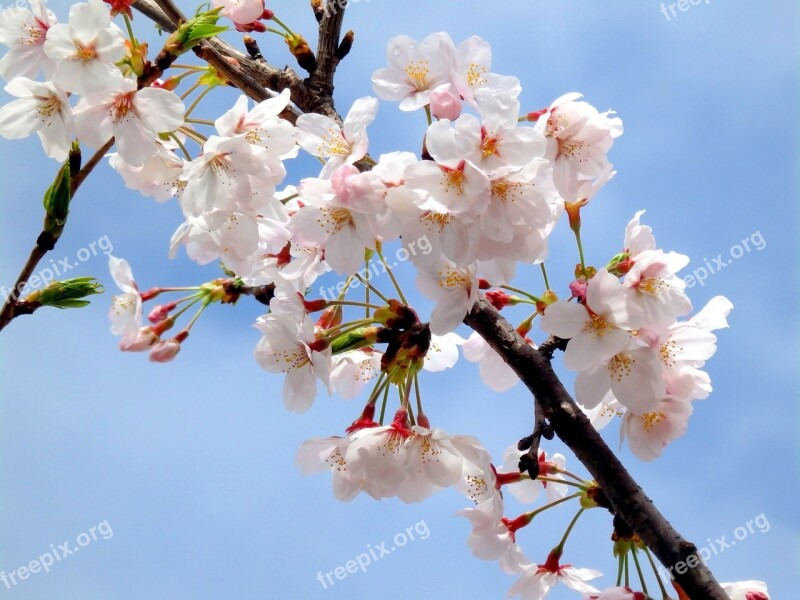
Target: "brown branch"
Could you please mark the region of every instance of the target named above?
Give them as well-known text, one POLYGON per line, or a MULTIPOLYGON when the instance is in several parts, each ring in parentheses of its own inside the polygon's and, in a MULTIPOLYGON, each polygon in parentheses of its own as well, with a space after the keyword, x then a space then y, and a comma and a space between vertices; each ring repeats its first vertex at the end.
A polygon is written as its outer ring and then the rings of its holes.
MULTIPOLYGON (((16 317, 33 313, 30 307, 19 301, 19 297, 36 267, 45 255, 54 248, 60 236, 56 237, 43 230, 39 235, 36 242, 20 272, 9 295, 5 300, 0 311, 0 332, 16 317)), ((94 169, 114 143, 113 136, 109 141, 96 151, 86 164, 70 179, 70 202, 86 178, 94 169)))
MULTIPOLYGON (((682 538, 658 510, 610 449, 573 400, 555 373, 549 360, 526 342, 516 331, 485 299, 480 299, 465 319, 465 323, 478 332, 516 373, 532 393, 556 434, 571 450, 591 474, 608 498, 615 511, 640 537, 665 566, 674 567, 681 562, 686 563, 689 556, 698 554, 696 546, 682 538)), ((673 569, 674 577, 689 597, 695 600, 728 600, 727 596, 701 560, 694 568, 690 568, 683 574, 673 569)))

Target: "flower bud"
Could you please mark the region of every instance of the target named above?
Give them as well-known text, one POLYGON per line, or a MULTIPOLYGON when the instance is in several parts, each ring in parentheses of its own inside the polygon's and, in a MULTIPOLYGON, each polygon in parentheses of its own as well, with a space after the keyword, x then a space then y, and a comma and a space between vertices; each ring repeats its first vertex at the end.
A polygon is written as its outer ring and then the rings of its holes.
POLYGON ((447 88, 434 91, 430 97, 430 104, 431 114, 438 119, 456 120, 460 115, 463 107, 463 102, 460 95, 454 93, 449 86, 447 88))

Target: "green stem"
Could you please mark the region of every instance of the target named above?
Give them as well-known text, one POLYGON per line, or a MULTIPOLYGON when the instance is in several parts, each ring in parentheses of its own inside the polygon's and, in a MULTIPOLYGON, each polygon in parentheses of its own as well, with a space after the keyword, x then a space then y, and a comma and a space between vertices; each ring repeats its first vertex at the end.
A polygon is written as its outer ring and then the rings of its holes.
POLYGON ((566 542, 572 530, 580 517, 586 509, 581 508, 575 515, 570 523, 561 540, 557 547, 556 547, 560 553, 563 553, 563 549, 566 542))
POLYGON ((273 15, 271 20, 278 24, 281 27, 290 35, 294 37, 296 35, 288 26, 283 23, 280 19, 273 15))
POLYGON ((587 274, 585 264, 584 252, 582 244, 581 236, 579 231, 574 231, 575 236, 579 253, 581 267, 584 278, 586 278, 587 274))
POLYGON ((138 43, 135 36, 133 32, 132 26, 129 17, 123 13, 123 18, 128 34, 131 44, 133 50, 138 49, 138 43))
POLYGON ((507 285, 502 285, 501 288, 517 293, 521 294, 525 296, 535 302, 544 302, 540 298, 536 296, 518 288, 507 285))
POLYGON ((648 559, 662 594, 662 600, 669 600, 669 595, 658 571, 657 567, 653 558, 648 548, 645 545, 644 551, 648 559))
POLYGON ((567 486, 571 486, 576 487, 580 489, 585 490, 586 486, 574 482, 551 478, 538 476, 537 479, 539 481, 549 482, 567 485, 567 486))
POLYGON ((542 270, 542 275, 544 280, 545 288, 548 290, 552 289, 550 287, 547 271, 546 268, 544 261, 543 260, 540 264, 541 272, 542 270))
POLYGON ((416 398, 417 410, 417 415, 423 414, 423 411, 421 401, 421 395, 419 385, 418 375, 416 372, 414 375, 414 382, 416 398))
POLYGON ((624 554, 620 554, 618 557, 618 570, 616 584, 617 587, 620 587, 622 582, 624 563, 624 554))
POLYGON ((197 82, 196 80, 180 97, 181 100, 185 100, 192 92, 201 86, 201 85, 198 80, 197 82))
POLYGON ((385 296, 373 285, 372 285, 370 281, 365 279, 359 274, 355 274, 355 277, 360 281, 380 298, 388 305, 389 301, 386 296, 385 296))
POLYGON ((376 250, 376 252, 380 258, 395 288, 398 293, 400 299, 404 305, 409 305, 396 279, 383 254, 380 250, 376 250))
POLYGON ((186 118, 184 122, 203 125, 213 126, 215 125, 214 121, 209 120, 205 119, 196 119, 186 118))
POLYGON ((648 595, 648 591, 641 567, 638 558, 637 549, 634 545, 632 548, 632 553, 635 565, 642 588, 642 592, 646 595, 648 595))
POLYGON ((551 503, 545 505, 535 510, 525 513, 531 519, 542 512, 575 498, 582 496, 580 492, 565 497, 551 503))
MULTIPOLYGON (((368 309, 377 310, 383 308, 382 306, 366 303, 355 301, 334 300, 336 301, 328 301, 328 305, 331 306, 339 305, 342 306, 351 306, 364 307, 368 309)), ((366 316, 369 317, 369 315, 366 316)))
POLYGON ((170 133, 169 135, 176 143, 185 156, 187 161, 191 161, 192 157, 184 145, 179 138, 175 133, 170 133))
POLYGON ((432 125, 432 116, 430 106, 429 104, 424 107, 428 126, 432 125))
POLYGON ((202 99, 210 92, 213 86, 208 86, 201 91, 186 111, 185 114, 185 118, 188 118, 189 116, 195 109, 199 104, 202 99))

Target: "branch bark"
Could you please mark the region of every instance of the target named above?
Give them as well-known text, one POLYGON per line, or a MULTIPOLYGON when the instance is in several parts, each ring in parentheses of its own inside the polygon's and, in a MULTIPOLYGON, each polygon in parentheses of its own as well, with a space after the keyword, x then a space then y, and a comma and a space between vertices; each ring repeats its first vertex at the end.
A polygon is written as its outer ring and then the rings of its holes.
MULTIPOLYGON (((525 342, 509 322, 484 299, 480 299, 465 319, 465 323, 479 333, 515 372, 530 390, 556 434, 572 451, 600 486, 618 515, 634 530, 665 566, 674 567, 680 562, 686 563, 689 556, 697 553, 697 547, 686 540, 675 530, 631 476, 575 403, 555 373, 548 358, 525 342)), ((695 600, 730 600, 704 563, 700 561, 698 565, 680 574, 676 568, 672 572, 676 580, 689 597, 695 600)))

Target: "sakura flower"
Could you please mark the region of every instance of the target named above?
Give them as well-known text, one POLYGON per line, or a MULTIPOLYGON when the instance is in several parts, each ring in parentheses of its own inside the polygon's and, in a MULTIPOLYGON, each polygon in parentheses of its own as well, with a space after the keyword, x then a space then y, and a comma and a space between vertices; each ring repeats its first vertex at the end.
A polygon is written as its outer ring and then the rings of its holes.
POLYGON ((577 93, 569 93, 555 100, 550 107, 537 122, 537 127, 548 139, 548 151, 546 157, 554 163, 553 177, 559 193, 566 201, 576 201, 586 197, 580 190, 580 186, 588 180, 595 179, 604 172, 610 172, 607 154, 613 143, 614 139, 622 134, 622 121, 618 118, 609 116, 614 112, 599 113, 596 108, 585 102, 577 100, 583 96, 577 93))
POLYGON ((453 42, 446 33, 433 33, 420 42, 403 35, 392 38, 389 42, 387 52, 388 68, 378 70, 372 75, 373 90, 380 99, 400 102, 400 109, 406 111, 416 110, 429 104, 432 93, 441 86, 448 85, 451 81, 451 73, 455 48, 453 42))
POLYGON ((582 370, 576 375, 575 386, 576 401, 588 409, 595 408, 603 399, 610 390, 621 405, 639 414, 645 413, 651 410, 662 400, 666 393, 666 387, 662 371, 662 366, 658 350, 648 347, 626 349, 590 370, 582 370))
POLYGON ((47 78, 51 77, 56 65, 48 58, 44 51, 44 44, 49 28, 57 23, 55 15, 46 6, 44 0, 29 0, 30 8, 20 7, 9 8, 0 13, 0 44, 7 46, 9 50, 0 61, 0 75, 8 81, 17 77, 35 78, 41 70, 47 78))
POLYGON ((641 216, 646 212, 643 210, 637 212, 626 227, 624 242, 624 248, 626 253, 635 261, 641 252, 656 250, 656 242, 652 232, 652 228, 646 225, 640 223, 641 216))
POLYGON ((145 160, 141 166, 130 165, 117 153, 109 154, 109 163, 121 176, 127 188, 135 190, 144 196, 152 197, 158 202, 163 202, 181 193, 187 182, 181 180, 185 161, 180 157, 166 144, 160 141, 155 141, 155 154, 145 160))
POLYGON ((770 600, 766 584, 760 581, 742 581, 744 582, 726 583, 721 583, 722 588, 732 600, 770 600))
POLYGON ((418 272, 417 285, 421 293, 431 299, 436 301, 436 305, 432 311, 430 321, 430 328, 432 333, 438 335, 444 335, 454 330, 466 316, 478 299, 478 285, 474 267, 459 268, 453 263, 442 258, 436 267, 422 269, 418 272))
POLYGON ((370 348, 364 348, 343 353, 333 357, 334 366, 331 373, 331 381, 332 389, 340 395, 343 399, 348 400, 355 398, 368 382, 372 380, 380 374, 381 368, 380 363, 382 354, 370 348))
POLYGON ((423 210, 431 210, 442 213, 468 213, 478 215, 485 210, 490 200, 490 182, 486 174, 466 159, 465 149, 458 141, 449 121, 443 120, 432 124, 428 129, 426 140, 427 149, 434 161, 425 160, 409 166, 406 170, 405 176, 406 186, 411 189, 421 189, 429 195, 420 206, 423 210))
POLYGON ((656 336, 645 330, 640 331, 640 338, 648 340, 651 346, 658 349, 668 390, 671 395, 688 400, 706 398, 711 391, 710 379, 706 373, 699 370, 716 351, 716 336, 710 331, 727 327, 727 316, 734 307, 726 297, 716 296, 700 312, 688 321, 677 323, 670 327, 666 333, 656 336))
POLYGON ((425 356, 424 361, 423 369, 430 372, 439 372, 453 367, 458 359, 458 346, 462 345, 465 341, 462 337, 455 333, 451 332, 443 336, 435 335, 431 336, 430 346, 425 356))
POLYGON ((110 9, 102 0, 89 0, 85 3, 74 4, 70 9, 68 24, 59 23, 51 26, 47 33, 44 50, 48 58, 56 63, 56 70, 52 82, 62 90, 83 95, 105 89, 111 89, 117 86, 122 76, 115 64, 125 56, 124 39, 120 31, 111 24, 110 9))
POLYGON ((334 436, 327 438, 316 438, 305 441, 298 450, 295 462, 303 474, 308 475, 326 470, 331 470, 334 496, 340 501, 349 502, 361 491, 361 476, 355 474, 345 458, 350 441, 351 435, 343 438, 334 436))
MULTIPOLYGON (((525 237, 534 230, 544 233, 554 221, 552 211, 535 184, 534 180, 540 163, 532 162, 523 169, 508 167, 497 170, 491 180, 491 197, 489 205, 479 219, 481 233, 490 240, 506 244, 513 242, 518 232, 517 226, 525 226, 521 233, 525 237)), ((525 246, 518 244, 512 244, 517 250, 525 246)), ((543 258, 542 253, 538 251, 537 258, 543 258)), ((493 256, 488 251, 485 256, 493 256)), ((523 253, 517 254, 522 259, 523 253)))
POLYGON ((367 126, 374 120, 378 107, 378 100, 372 97, 364 97, 355 101, 345 118, 341 127, 329 117, 314 113, 303 114, 296 121, 296 135, 298 144, 312 155, 328 159, 320 176, 324 178, 329 177, 336 169, 344 164, 353 164, 366 155, 368 146, 367 126))
POLYGON ((315 338, 313 323, 307 316, 299 326, 292 317, 284 315, 268 315, 257 322, 255 326, 263 334, 255 349, 254 355, 260 366, 268 372, 285 374, 283 393, 284 404, 291 412, 302 413, 310 407, 317 394, 317 378, 330 390, 331 348, 322 348, 315 338))
POLYGON ((287 121, 279 117, 280 113, 287 107, 290 101, 290 93, 287 88, 281 94, 258 103, 253 109, 248 110, 248 98, 243 95, 239 97, 233 107, 215 121, 215 126, 219 135, 223 137, 233 137, 239 135, 244 135, 247 141, 253 144, 267 149, 269 153, 281 159, 292 158, 296 155, 295 128, 287 121))
POLYGON ((565 352, 564 363, 567 368, 578 371, 588 370, 608 360, 628 347, 633 342, 629 330, 635 329, 641 325, 641 315, 628 307, 625 287, 616 278, 602 268, 588 283, 586 294, 586 305, 559 301, 547 307, 541 322, 542 329, 552 335, 570 340, 565 352))
POLYGON ((262 17, 265 8, 264 4, 264 0, 212 0, 213 7, 223 7, 222 14, 228 17, 238 25, 246 25, 258 20, 262 17))
MULTIPOLYGON (((520 480, 503 487, 521 503, 534 503, 543 489, 546 493, 548 504, 561 499, 567 495, 568 488, 566 484, 527 479, 520 480)), ((566 468, 566 459, 562 454, 556 453, 548 458, 544 450, 538 452, 539 475, 551 479, 564 480, 560 472, 566 468)), ((510 446, 503 452, 503 472, 512 472, 519 471, 519 459, 527 451, 521 451, 515 446, 510 446)))
POLYGON ((138 338, 142 323, 142 299, 132 275, 131 267, 126 260, 109 255, 109 267, 112 277, 122 293, 114 296, 112 306, 109 312, 109 318, 111 322, 111 333, 121 336, 120 345, 130 344, 138 338))
POLYGON ((363 265, 365 248, 375 247, 374 227, 371 217, 374 213, 374 207, 381 201, 383 185, 370 173, 359 173, 354 166, 344 165, 335 171, 330 180, 310 178, 302 180, 299 193, 305 205, 292 216, 290 226, 294 241, 300 244, 320 246, 325 252, 325 259, 337 273, 355 274, 363 265))
POLYGON ((490 72, 492 57, 490 45, 478 36, 472 36, 460 44, 456 49, 453 70, 453 79, 454 85, 464 100, 474 106, 482 108, 485 102, 493 99, 502 98, 512 100, 518 97, 521 92, 521 86, 519 80, 512 76, 501 76, 490 72))
POLYGON ((463 346, 464 356, 467 361, 478 363, 479 374, 483 383, 493 390, 499 392, 506 392, 519 382, 519 378, 513 370, 502 358, 498 353, 491 348, 488 344, 477 332, 473 332, 463 346))
POLYGON ((216 208, 235 211, 238 202, 248 203, 253 193, 252 176, 260 185, 274 185, 285 176, 285 170, 278 159, 271 160, 266 150, 250 144, 243 137, 225 138, 213 135, 204 143, 203 154, 186 164, 182 179, 187 182, 181 198, 181 202, 184 212, 189 215, 198 215, 216 208))
POLYGON ((623 282, 629 291, 629 300, 641 309, 643 326, 653 330, 663 330, 673 324, 679 316, 687 315, 692 309, 691 302, 684 292, 685 282, 674 274, 688 264, 689 260, 687 256, 672 252, 668 253, 658 250, 650 250, 639 253, 633 261, 633 265, 626 275, 623 282))
POLYGON ((559 564, 560 555, 553 551, 545 563, 540 565, 532 564, 525 567, 522 575, 514 584, 509 591, 509 596, 521 596, 522 600, 543 600, 557 583, 561 582, 568 587, 582 594, 596 594, 600 591, 586 582, 602 575, 598 570, 584 568, 578 569, 571 566, 559 564))
POLYGON ((409 473, 406 468, 408 447, 405 441, 413 434, 409 428, 407 412, 401 409, 396 414, 390 425, 362 429, 354 433, 344 456, 350 469, 362 479, 362 489, 373 498, 378 499, 396 496, 405 483, 405 493, 412 492, 411 486, 418 485, 428 492, 432 491, 428 482, 406 482, 409 473))
POLYGON ((0 135, 8 139, 21 139, 36 131, 42 143, 45 153, 50 157, 62 163, 67 158, 75 132, 75 128, 72 111, 66 95, 49 82, 40 83, 23 77, 17 77, 5 86, 5 91, 13 96, 19 98, 0 108, 0 135))
POLYGON ((138 90, 136 80, 123 78, 114 88, 90 94, 81 99, 75 109, 75 122, 80 140, 98 149, 113 136, 120 156, 128 164, 135 167, 140 166, 157 151, 156 142, 159 133, 174 131, 184 122, 184 104, 177 95, 161 88, 149 87, 138 90))
POLYGON ((626 413, 620 432, 620 442, 626 438, 633 453, 640 459, 648 462, 660 456, 667 444, 683 435, 688 425, 688 420, 693 411, 691 402, 672 397, 666 397, 650 411, 644 414, 626 413))
POLYGON ((515 100, 507 100, 500 98, 495 98, 481 107, 481 119, 467 114, 460 117, 455 123, 455 139, 467 159, 491 176, 494 172, 503 167, 522 167, 538 158, 543 160, 547 144, 543 135, 532 127, 520 126, 518 121, 519 103, 515 100))
POLYGON ((527 561, 516 541, 515 531, 519 527, 515 522, 502 517, 502 505, 480 504, 475 508, 468 508, 458 511, 458 515, 468 518, 472 527, 467 543, 473 555, 482 560, 498 560, 504 571, 510 574, 522 571, 527 561))

